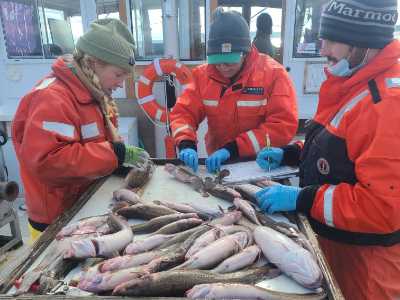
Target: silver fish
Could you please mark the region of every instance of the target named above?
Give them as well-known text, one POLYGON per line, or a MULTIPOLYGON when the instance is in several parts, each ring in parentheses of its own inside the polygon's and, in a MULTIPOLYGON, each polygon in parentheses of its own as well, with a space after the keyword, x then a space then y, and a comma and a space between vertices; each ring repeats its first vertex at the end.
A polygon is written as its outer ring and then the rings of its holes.
POLYGON ((228 257, 238 252, 247 246, 252 243, 252 237, 246 232, 238 232, 233 234, 225 236, 215 241, 204 248, 200 250, 192 256, 183 264, 177 267, 176 269, 207 269, 213 267, 228 257))
POLYGON ((128 203, 131 205, 133 205, 141 202, 139 195, 132 191, 127 189, 122 188, 113 192, 113 199, 118 202, 123 201, 128 203))
POLYGON ((172 234, 184 231, 202 224, 202 220, 198 218, 188 218, 180 220, 179 220, 166 225, 161 228, 155 232, 153 233, 156 234, 172 234))
POLYGON ((138 278, 148 273, 145 267, 141 266, 140 267, 136 267, 109 272, 92 274, 83 278, 78 284, 78 288, 79 288, 85 291, 98 293, 101 292, 113 290, 117 286, 120 284, 136 278, 138 278))
POLYGON ((177 214, 166 215, 154 218, 146 222, 139 224, 132 225, 131 228, 133 233, 148 233, 153 232, 161 228, 166 225, 174 222, 179 220, 191 218, 198 218, 198 215, 194 213, 175 213, 177 214))
POLYGON ((143 219, 147 220, 165 215, 175 214, 179 212, 176 211, 171 209, 164 206, 152 204, 147 204, 139 203, 137 204, 119 209, 116 213, 124 217, 129 219, 132 218, 136 218, 143 219))
POLYGON ((211 271, 218 273, 228 273, 232 272, 237 271, 251 265, 261 254, 261 249, 257 245, 253 245, 243 249, 243 250, 233 256, 229 257, 223 261, 216 267, 211 271))
POLYGON ((225 226, 223 225, 216 225, 214 226, 210 226, 210 230, 209 230, 200 236, 195 240, 193 244, 187 252, 185 257, 188 259, 200 250, 207 246, 218 239, 224 236, 235 233, 241 231, 247 231, 246 227, 234 225, 225 226))
POLYGON ((243 199, 239 198, 235 198, 233 202, 236 207, 246 216, 254 223, 258 225, 261 225, 257 217, 256 212, 252 205, 247 201, 243 199))
POLYGON ((248 284, 224 283, 213 283, 211 284, 201 284, 195 286, 186 293, 186 296, 190 299, 223 299, 260 300, 321 300, 326 298, 327 294, 323 291, 313 294, 293 294, 274 291, 248 284))
POLYGON ((265 257, 280 269, 287 275, 303 286, 309 288, 316 288, 321 287, 323 275, 313 255, 308 251, 286 236, 268 227, 260 226, 254 230, 254 237, 256 242, 260 247, 265 257))
POLYGON ((159 250, 154 251, 150 251, 133 255, 128 255, 118 256, 104 261, 100 263, 99 270, 101 272, 106 272, 135 267, 146 264, 163 254, 163 251, 159 250))
POLYGON ((132 241, 133 235, 129 225, 126 221, 115 215, 111 214, 109 220, 113 222, 114 226, 118 227, 120 230, 115 233, 98 237, 89 238, 72 241, 69 246, 66 250, 64 254, 64 258, 84 258, 101 256, 104 257, 109 257, 121 250, 132 241))
POLYGON ((142 240, 134 241, 125 247, 125 254, 135 254, 144 252, 155 248, 164 242, 173 237, 173 235, 157 234, 158 235, 153 235, 142 240))
POLYGON ((109 216, 107 215, 103 215, 99 216, 96 216, 85 218, 71 224, 65 226, 57 233, 56 238, 58 241, 67 237, 74 236, 90 234, 96 233, 97 234, 104 234, 109 232, 110 228, 105 227, 109 216))
POLYGON ((262 280, 264 277, 268 276, 271 271, 270 268, 265 267, 263 268, 255 269, 225 274, 218 274, 207 271, 197 270, 180 270, 160 272, 143 276, 143 277, 126 282, 116 287, 113 292, 113 295, 130 296, 164 296, 182 296, 189 289, 198 284, 222 282, 223 283, 255 283, 262 280))

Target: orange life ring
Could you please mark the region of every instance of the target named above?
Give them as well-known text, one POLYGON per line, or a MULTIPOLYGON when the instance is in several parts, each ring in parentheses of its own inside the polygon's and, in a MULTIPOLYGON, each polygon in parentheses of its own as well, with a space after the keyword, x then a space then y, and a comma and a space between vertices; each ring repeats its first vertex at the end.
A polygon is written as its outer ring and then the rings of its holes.
POLYGON ((173 59, 155 59, 151 64, 147 66, 143 73, 135 84, 136 94, 138 102, 146 113, 154 120, 163 123, 167 122, 167 114, 166 109, 157 102, 152 90, 153 90, 154 81, 158 79, 165 74, 173 75, 183 88, 192 80, 192 75, 190 70, 183 64, 173 59))

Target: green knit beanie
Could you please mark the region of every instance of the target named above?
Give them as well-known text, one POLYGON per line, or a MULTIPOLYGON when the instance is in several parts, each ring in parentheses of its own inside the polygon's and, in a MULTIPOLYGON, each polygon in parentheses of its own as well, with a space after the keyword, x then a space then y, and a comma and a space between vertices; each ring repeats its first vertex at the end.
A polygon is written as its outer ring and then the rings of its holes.
POLYGON ((133 72, 133 67, 135 63, 134 54, 134 39, 132 35, 125 24, 118 20, 109 18, 107 19, 102 19, 92 22, 90 30, 80 37, 75 47, 83 52, 99 59, 105 62, 119 67, 129 72, 133 72))

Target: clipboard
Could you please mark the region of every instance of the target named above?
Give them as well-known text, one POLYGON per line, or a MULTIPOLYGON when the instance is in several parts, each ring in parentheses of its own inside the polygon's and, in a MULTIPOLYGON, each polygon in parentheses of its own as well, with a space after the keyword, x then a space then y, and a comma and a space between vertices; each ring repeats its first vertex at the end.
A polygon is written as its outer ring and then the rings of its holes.
POLYGON ((259 166, 255 160, 252 161, 240 162, 232 164, 227 164, 222 166, 221 169, 228 169, 231 174, 223 178, 222 183, 225 184, 232 184, 245 183, 264 180, 269 179, 275 180, 289 178, 298 176, 299 171, 298 167, 283 166, 267 171, 259 167, 259 166))

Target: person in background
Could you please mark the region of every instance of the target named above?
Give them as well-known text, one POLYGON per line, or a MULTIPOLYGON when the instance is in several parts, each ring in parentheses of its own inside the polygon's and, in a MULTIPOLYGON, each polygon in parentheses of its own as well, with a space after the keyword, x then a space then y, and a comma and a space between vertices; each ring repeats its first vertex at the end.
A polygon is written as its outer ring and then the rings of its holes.
POLYGON ((208 123, 208 131, 206 137, 206 146, 209 156, 206 161, 206 165, 209 172, 216 172, 224 161, 230 159, 255 156, 266 144, 267 136, 273 146, 280 146, 289 142, 295 134, 297 129, 297 107, 294 87, 285 69, 278 63, 269 57, 259 54, 256 48, 252 48, 251 44, 248 24, 238 12, 217 10, 210 28, 207 51, 207 57, 208 63, 195 68, 192 73, 194 78, 178 99, 171 113, 171 127, 173 136, 179 149, 179 158, 196 172, 198 167, 197 141, 196 132, 200 123, 207 117, 208 123))
POLYGON ((322 40, 321 55, 327 58, 329 65, 325 72, 327 77, 320 90, 317 112, 308 127, 304 147, 300 143, 261 151, 256 159, 264 170, 282 165, 300 165, 300 187, 279 185, 266 188, 256 194, 260 207, 269 214, 279 211, 297 211, 307 215, 314 230, 319 236, 320 245, 346 299, 357 300, 374 299, 400 299, 400 113, 400 40, 392 39, 398 15, 396 0, 377 1, 373 0, 331 0, 324 8, 321 21, 320 36, 322 40))
POLYGON ((110 174, 124 163, 134 164, 146 161, 149 156, 144 150, 136 147, 124 145, 117 131, 117 108, 111 96, 113 90, 122 87, 123 83, 133 72, 135 60, 133 55, 134 41, 131 34, 123 23, 114 19, 103 19, 91 23, 91 29, 78 40, 74 55, 67 55, 60 57, 54 62, 51 73, 41 81, 21 100, 12 124, 13 141, 20 167, 20 171, 25 191, 25 197, 31 234, 33 240, 51 223, 74 203, 95 179, 110 174))
POLYGON ((257 48, 259 52, 266 54, 274 58, 276 54, 275 48, 272 44, 271 41, 272 27, 273 25, 271 16, 267 13, 262 13, 257 17, 256 26, 257 28, 256 35, 253 41, 253 45, 257 48))

